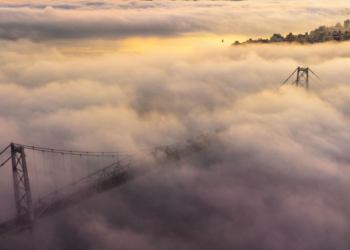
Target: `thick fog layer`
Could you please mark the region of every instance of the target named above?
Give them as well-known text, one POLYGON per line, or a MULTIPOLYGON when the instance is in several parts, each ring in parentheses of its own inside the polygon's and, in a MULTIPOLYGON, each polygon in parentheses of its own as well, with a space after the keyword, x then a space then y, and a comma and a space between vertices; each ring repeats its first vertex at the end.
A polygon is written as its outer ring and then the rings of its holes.
POLYGON ((180 1, 157 1, 89 2, 83 1, 81 2, 48 2, 0 3, 0 38, 7 39, 17 39, 26 38, 37 41, 61 39, 87 39, 91 38, 108 39, 120 39, 130 37, 150 37, 157 36, 164 37, 184 35, 189 35, 199 32, 221 35, 231 34, 247 37, 254 36, 270 36, 274 33, 305 32, 323 25, 334 25, 338 22, 343 22, 349 14, 349 4, 345 2, 323 2, 318 4, 307 2, 279 2, 219 1, 188 2, 180 1))
MULTIPOLYGON (((173 36, 174 41, 188 32, 230 33, 259 36, 278 30, 294 29, 304 31, 337 20, 341 21, 347 17, 346 4, 324 3, 314 7, 305 3, 201 2, 197 3, 167 2, 146 2, 98 3, 76 2, 51 5, 1 3, 0 18, 0 76, 0 148, 4 148, 11 142, 54 148, 99 151, 132 151, 180 142, 219 129, 215 142, 175 164, 169 164, 151 171, 120 187, 46 219, 40 220, 35 228, 35 239, 38 249, 107 249, 175 249, 201 250, 212 249, 259 249, 263 250, 298 249, 349 249, 349 215, 350 199, 347 194, 350 187, 349 157, 350 125, 350 88, 349 84, 350 42, 309 45, 272 44, 268 45, 234 46, 223 44, 194 46, 189 50, 151 50, 141 53, 123 51, 124 44, 116 41, 117 47, 103 39, 128 38, 139 36, 173 36), (311 68, 323 81, 311 75, 309 91, 290 85, 291 81, 278 88, 298 66, 311 68), (104 51, 96 52, 95 47, 104 46, 104 51), (272 22, 262 21, 266 15, 272 22), (77 53, 72 53, 72 48, 78 48, 77 53)), ((0 169, 0 220, 4 221, 14 216, 11 171, 8 165, 0 169)), ((30 176, 35 196, 46 190, 35 185, 35 176, 30 176)))

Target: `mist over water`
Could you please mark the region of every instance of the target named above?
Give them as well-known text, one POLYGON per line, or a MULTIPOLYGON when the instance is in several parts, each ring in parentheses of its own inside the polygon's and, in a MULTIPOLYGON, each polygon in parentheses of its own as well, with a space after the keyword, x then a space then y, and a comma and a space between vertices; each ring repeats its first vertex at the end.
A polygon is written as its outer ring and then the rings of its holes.
MULTIPOLYGON (((103 2, 96 4, 82 2, 32 3, 1 3, 0 35, 0 148, 4 148, 11 142, 61 149, 94 151, 132 151, 180 142, 221 128, 214 142, 178 162, 151 169, 134 180, 55 215, 36 222, 35 237, 38 249, 169 249, 231 249, 306 249, 349 249, 349 161, 350 122, 349 117, 350 42, 311 45, 276 44, 243 46, 230 46, 229 41, 221 42, 222 37, 232 40, 264 36, 274 33, 305 32, 324 24, 333 25, 348 17, 349 4, 342 2, 323 2, 316 7, 306 2, 259 3, 237 2, 203 2, 103 2), (311 68, 324 82, 311 78, 309 91, 289 85, 276 89, 298 66, 311 68)), ((0 220, 4 221, 14 216, 14 203, 11 170, 9 165, 0 169, 0 220)), ((30 178, 35 194, 45 191, 40 185, 35 187, 35 177, 30 178)), ((38 173, 43 173, 42 166, 38 163, 38 173)), ((39 175, 39 181, 45 182, 44 175, 39 175)), ((13 249, 1 244, 1 249, 13 249)))

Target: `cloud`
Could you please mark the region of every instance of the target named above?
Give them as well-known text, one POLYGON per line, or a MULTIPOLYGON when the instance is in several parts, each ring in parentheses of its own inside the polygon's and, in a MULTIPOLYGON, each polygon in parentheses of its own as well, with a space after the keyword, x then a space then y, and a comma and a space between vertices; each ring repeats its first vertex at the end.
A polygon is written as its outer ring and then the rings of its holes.
MULTIPOLYGON (((191 53, 153 52, 139 54, 121 53, 75 56, 62 54, 59 47, 25 41, 2 41, 1 60, 1 134, 3 147, 14 139, 27 144, 60 148, 96 150, 132 150, 174 143, 223 126, 227 128, 221 135, 218 144, 209 145, 204 151, 182 160, 180 165, 153 171, 128 184, 38 223, 36 235, 41 249, 97 249, 114 249, 116 241, 126 249, 205 249, 273 249, 290 248, 309 249, 345 249, 349 246, 347 218, 349 201, 346 197, 349 172, 348 142, 350 137, 347 86, 348 71, 346 66, 350 56, 341 51, 348 51, 349 44, 323 44, 312 46, 279 45, 227 47, 199 47, 191 53), (312 80, 310 92, 287 85, 276 92, 277 86, 299 65, 309 65, 326 83, 319 84, 312 80)), ((39 171, 39 183, 32 181, 34 196, 42 195, 46 177, 40 164, 41 156, 36 154, 39 171)), ((2 218, 9 218, 9 207, 2 211, 2 218)), ((62 185, 70 181, 62 177, 67 173, 61 172, 62 185)), ((28 161, 33 165, 33 159, 28 152, 28 161)))
MULTIPOLYGON (((284 26, 283 30, 292 27, 286 15, 304 9, 298 20, 324 15, 327 20, 340 19, 337 15, 340 5, 323 3, 316 9, 300 3, 265 4, 208 2, 184 3, 153 2, 149 3, 111 3, 95 4, 76 2, 68 4, 70 9, 31 3, 24 6, 9 3, 1 9, 7 16, 0 20, 0 29, 13 40, 0 40, 0 149, 13 141, 31 145, 78 150, 105 151, 130 151, 174 143, 224 127, 216 140, 201 151, 181 160, 178 164, 169 164, 153 170, 126 184, 51 217, 39 221, 34 232, 39 249, 113 249, 117 246, 124 249, 270 249, 349 249, 349 215, 349 141, 350 137, 349 114, 349 43, 331 43, 308 46, 284 44, 278 45, 226 46, 221 44, 195 46, 189 51, 148 51, 143 53, 125 52, 121 43, 116 47, 105 38, 139 36, 144 33, 149 36, 173 34, 176 42, 187 32, 216 32, 211 26, 221 20, 229 20, 222 33, 234 18, 242 18, 243 13, 250 13, 231 31, 247 35, 261 29, 263 33, 284 26), (278 90, 275 89, 299 66, 308 66, 323 79, 324 83, 311 79, 309 92, 287 84, 278 90), (128 33, 119 30, 113 35, 106 35, 117 20, 127 24, 128 33), (103 53, 66 53, 67 47, 77 48, 83 51, 95 50, 95 46, 106 47, 103 53), (270 14, 273 25, 258 21, 270 14), (291 6, 277 13, 273 12, 277 6, 291 6), (164 22, 175 17, 178 27, 172 27, 172 21, 164 22), (136 27, 141 23, 146 29, 140 33, 136 27), (164 14, 155 15, 162 9, 164 14), (16 27, 7 32, 8 27, 16 27)), ((34 199, 54 189, 52 156, 26 151, 34 199)), ((3 205, 0 210, 0 219, 3 221, 14 215, 10 167, 1 168, 0 183, 6 183, 0 193, 3 205)), ((61 186, 70 183, 67 159, 60 155, 57 159, 57 177, 61 186)), ((73 167, 78 166, 80 161, 87 161, 79 157, 73 158, 73 167)), ((74 179, 84 174, 74 167, 74 179)), ((104 164, 95 158, 94 167, 104 164)), ((294 24, 301 29, 303 24, 294 24)))
POLYGON ((50 2, 17 4, 0 3, 0 38, 15 40, 24 38, 36 41, 63 39, 89 39, 93 38, 108 39, 122 39, 130 37, 171 37, 203 33, 222 35, 234 34, 240 36, 259 36, 270 37, 272 33, 306 32, 323 25, 333 25, 337 22, 342 22, 347 15, 344 11, 344 3, 323 3, 314 8, 306 3, 254 3, 242 1, 226 2, 150 2, 84 2, 58 3, 54 4, 50 2))

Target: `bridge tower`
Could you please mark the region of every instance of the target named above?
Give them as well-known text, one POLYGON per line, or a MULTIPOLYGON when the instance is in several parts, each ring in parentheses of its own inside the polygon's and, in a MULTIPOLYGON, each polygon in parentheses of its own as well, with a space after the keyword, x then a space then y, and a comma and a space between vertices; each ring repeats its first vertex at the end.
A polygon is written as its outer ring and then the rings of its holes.
POLYGON ((13 181, 15 198, 16 212, 16 218, 21 221, 25 224, 27 224, 31 227, 34 220, 34 213, 30 185, 25 152, 23 146, 18 146, 12 143, 11 146, 11 155, 12 165, 13 181))
POLYGON ((308 90, 309 86, 309 68, 304 68, 298 67, 297 70, 297 78, 295 82, 296 86, 301 86, 308 90))
POLYGON ((323 82, 310 68, 306 67, 307 68, 297 67, 299 68, 295 69, 293 73, 277 88, 277 90, 283 85, 291 79, 293 75, 297 74, 296 80, 291 84, 293 85, 300 86, 306 89, 307 91, 309 88, 309 73, 313 74, 316 78, 322 82, 323 82))

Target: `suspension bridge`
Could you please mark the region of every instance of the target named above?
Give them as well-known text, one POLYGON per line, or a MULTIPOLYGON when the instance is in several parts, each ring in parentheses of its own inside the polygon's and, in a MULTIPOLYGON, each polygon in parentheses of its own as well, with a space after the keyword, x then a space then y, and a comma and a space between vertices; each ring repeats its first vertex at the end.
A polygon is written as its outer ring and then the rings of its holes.
MULTIPOLYGON (((209 133, 183 142, 129 153, 113 152, 97 152, 66 150, 53 149, 13 143, 0 152, 0 160, 4 159, 0 166, 0 169, 11 169, 14 194, 14 217, 0 224, 0 236, 15 232, 32 231, 36 221, 46 216, 57 213, 94 196, 105 192, 133 179, 152 168, 176 161, 201 150, 213 141, 214 133, 209 133)), ((297 74, 296 80, 291 84, 309 89, 309 72, 322 81, 311 69, 298 67, 280 87, 289 81, 293 75, 297 74)))
POLYGON ((94 152, 63 150, 45 148, 13 143, 7 146, 0 154, 4 159, 0 169, 11 168, 14 194, 14 217, 0 224, 0 235, 6 235, 33 229, 36 221, 48 215, 57 213, 91 197, 107 191, 133 179, 133 178, 159 166, 163 166, 171 162, 177 161, 189 155, 201 150, 212 141, 213 134, 206 134, 183 142, 139 151, 127 154, 118 152, 94 152))

